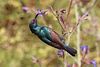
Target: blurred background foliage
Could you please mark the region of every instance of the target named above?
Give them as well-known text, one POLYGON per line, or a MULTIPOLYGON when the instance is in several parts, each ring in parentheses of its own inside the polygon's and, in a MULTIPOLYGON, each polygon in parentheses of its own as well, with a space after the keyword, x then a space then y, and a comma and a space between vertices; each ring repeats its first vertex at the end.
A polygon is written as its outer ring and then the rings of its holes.
MULTIPOLYGON (((34 12, 32 13, 27 14, 22 11, 22 8, 20 2, 17 0, 0 0, 0 67, 39 67, 39 63, 34 63, 36 62, 32 60, 32 57, 36 58, 37 61, 41 63, 42 67, 62 67, 63 61, 62 63, 62 59, 57 56, 57 50, 49 46, 46 46, 46 44, 40 41, 35 35, 30 32, 28 25, 31 20, 34 16, 35 14, 34 12)), ((100 0, 98 0, 96 4, 91 11, 90 15, 89 13, 89 18, 90 20, 85 21, 81 26, 81 45, 83 45, 85 44, 89 46, 90 50, 90 51, 89 55, 90 59, 95 59, 99 65, 100 63, 100 57, 97 56, 98 55, 100 56, 100 51, 99 53, 100 47, 100 18, 99 20, 100 14, 100 0)), ((51 4, 55 10, 59 10, 63 8, 64 9, 68 8, 69 0, 23 0, 24 3, 30 8, 43 9, 47 9, 51 4)), ((50 26, 59 33, 61 33, 61 28, 59 24, 56 22, 58 22, 54 16, 50 13, 45 17, 43 18, 39 17, 38 20, 39 24, 42 25, 50 26)), ((75 16, 73 7, 72 7, 69 19, 69 23, 68 24, 69 26, 73 26, 75 23, 75 16)), ((71 46, 75 47, 76 49, 76 33, 74 33, 71 37, 71 43, 70 41, 71 46)), ((83 2, 87 0, 77 0, 78 2, 82 2, 82 8, 84 9, 85 5, 90 1, 88 0, 86 1, 88 2, 83 2)), ((69 58, 69 56, 67 56, 68 63, 72 64, 74 62, 72 58, 69 58)))

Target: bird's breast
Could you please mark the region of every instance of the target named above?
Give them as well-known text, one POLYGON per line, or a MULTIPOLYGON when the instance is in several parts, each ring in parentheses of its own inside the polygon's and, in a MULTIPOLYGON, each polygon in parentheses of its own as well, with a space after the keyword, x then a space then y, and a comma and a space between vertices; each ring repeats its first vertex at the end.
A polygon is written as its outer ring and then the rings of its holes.
POLYGON ((48 29, 45 27, 41 27, 41 28, 38 34, 40 37, 50 37, 50 33, 48 29))

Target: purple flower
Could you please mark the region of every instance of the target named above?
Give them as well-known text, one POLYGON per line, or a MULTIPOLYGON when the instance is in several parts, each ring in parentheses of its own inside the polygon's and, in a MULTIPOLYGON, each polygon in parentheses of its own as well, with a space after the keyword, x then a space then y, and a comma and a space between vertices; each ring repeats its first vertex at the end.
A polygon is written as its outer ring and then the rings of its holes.
POLYGON ((94 67, 97 67, 96 61, 95 60, 91 60, 90 63, 94 65, 94 67))
POLYGON ((43 14, 43 11, 39 9, 33 11, 40 16, 44 15, 43 14))
POLYGON ((69 65, 68 63, 67 67, 71 67, 70 63, 69 65))
POLYGON ((63 24, 64 24, 64 20, 62 16, 60 16, 60 19, 63 24))
POLYGON ((64 57, 64 51, 62 50, 58 50, 57 55, 60 57, 64 57))
POLYGON ((79 48, 82 50, 82 54, 87 54, 89 50, 88 46, 86 45, 84 45, 79 48))
POLYGON ((42 14, 42 10, 38 9, 37 12, 38 15, 39 13, 39 16, 42 16, 43 12, 42 14))
POLYGON ((38 9, 33 11, 40 16, 46 15, 47 13, 47 11, 45 10, 38 9))
POLYGON ((22 10, 26 13, 28 12, 29 8, 25 6, 23 8, 22 6, 22 10))

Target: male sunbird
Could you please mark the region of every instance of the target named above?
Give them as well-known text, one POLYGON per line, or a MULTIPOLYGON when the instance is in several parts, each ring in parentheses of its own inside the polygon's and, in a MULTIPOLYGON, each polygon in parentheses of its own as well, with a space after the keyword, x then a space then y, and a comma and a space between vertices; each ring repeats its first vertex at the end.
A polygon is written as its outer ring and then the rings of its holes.
POLYGON ((33 33, 37 36, 38 36, 39 39, 46 43, 46 44, 58 49, 67 51, 70 55, 75 56, 76 53, 77 55, 77 53, 76 49, 73 48, 69 46, 68 47, 64 41, 64 37, 60 35, 52 29, 48 27, 44 26, 41 26, 37 24, 37 17, 38 17, 40 13, 39 13, 37 14, 36 15, 34 19, 33 19, 29 25, 29 27, 32 33, 33 33))

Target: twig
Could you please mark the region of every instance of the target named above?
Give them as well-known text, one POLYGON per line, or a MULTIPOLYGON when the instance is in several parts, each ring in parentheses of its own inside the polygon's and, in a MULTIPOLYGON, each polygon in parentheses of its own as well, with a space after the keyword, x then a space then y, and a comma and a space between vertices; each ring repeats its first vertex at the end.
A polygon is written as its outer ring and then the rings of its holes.
POLYGON ((57 0, 54 0, 52 4, 51 5, 53 9, 55 3, 57 0))
POLYGON ((57 18, 58 22, 60 25, 63 31, 65 32, 66 30, 62 22, 60 21, 59 16, 54 10, 51 5, 50 8, 50 9, 53 15, 57 18))
MULTIPOLYGON (((98 51, 100 51, 98 43, 97 42, 95 43, 96 49, 96 53, 98 59, 100 56, 100 52, 98 51)), ((97 62, 97 67, 99 67, 99 62, 97 62)))
MULTIPOLYGON (((80 50, 80 23, 77 27, 77 55, 78 55, 77 59, 78 63, 78 67, 81 67, 81 63, 80 50)), ((77 23, 81 22, 79 21, 79 17, 78 6, 79 5, 75 4, 75 9, 76 19, 76 23, 77 23)))
POLYGON ((63 24, 67 25, 68 20, 71 8, 73 0, 71 0, 69 6, 67 16, 66 21, 67 19, 66 23, 63 24))
MULTIPOLYGON (((68 21, 69 16, 71 9, 71 5, 72 7, 73 0, 71 0, 69 6, 67 16, 66 21, 67 22, 63 24, 65 24, 65 28, 66 28, 68 21)), ((71 34, 69 37, 68 35, 68 39, 66 39, 68 43, 69 46, 71 34)), ((67 33, 68 32, 67 31, 62 35, 65 36, 66 34, 66 33, 69 35, 71 33, 67 33)))
MULTIPOLYGON (((77 31, 77 50, 78 54, 77 52, 78 56, 78 67, 81 67, 81 61, 80 57, 81 59, 80 54, 80 22, 82 22, 82 21, 88 14, 89 11, 90 13, 90 11, 94 5, 94 3, 97 1, 94 1, 93 5, 89 7, 89 10, 88 8, 87 12, 84 13, 83 16, 79 18, 78 7, 76 3, 75 5, 75 9, 76 19, 77 25, 76 23, 77 31)), ((75 27, 72 31, 75 29, 76 29, 75 27)))
MULTIPOLYGON (((75 31, 76 31, 77 26, 81 23, 79 22, 84 20, 84 19, 88 14, 94 6, 97 0, 94 0, 92 5, 88 8, 86 12, 83 13, 83 17, 82 15, 78 20, 79 21, 72 29, 70 33, 69 31, 70 36, 69 34, 70 37, 74 32, 75 31)), ((64 35, 68 34, 67 31, 64 35)))
POLYGON ((22 7, 25 6, 26 6, 22 0, 19 0, 20 4, 21 2, 22 7))

